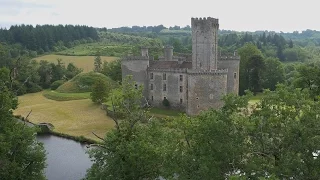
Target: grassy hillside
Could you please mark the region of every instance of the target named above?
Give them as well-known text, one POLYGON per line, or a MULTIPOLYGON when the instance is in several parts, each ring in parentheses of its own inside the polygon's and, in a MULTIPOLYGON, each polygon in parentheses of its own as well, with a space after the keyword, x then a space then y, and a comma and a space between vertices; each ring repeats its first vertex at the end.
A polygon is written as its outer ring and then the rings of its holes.
POLYGON ((68 101, 72 100, 89 99, 90 97, 90 92, 80 93, 61 93, 51 90, 47 90, 43 92, 43 96, 47 97, 46 98, 58 101, 68 101))
POLYGON ((92 72, 88 72, 90 73, 81 73, 76 76, 67 82, 63 84, 56 89, 57 92, 62 93, 79 93, 90 92, 93 84, 94 84, 97 79, 103 79, 107 84, 111 84, 113 88, 114 86, 115 88, 116 84, 113 80, 106 76, 100 73, 92 72))
POLYGON ((111 118, 105 115, 105 111, 100 109, 100 106, 95 104, 89 99, 69 101, 56 101, 48 99, 43 96, 42 92, 37 93, 29 94, 23 96, 19 96, 19 105, 18 109, 14 111, 14 115, 19 115, 26 116, 31 109, 33 111, 29 117, 29 121, 36 123, 45 122, 53 124, 55 127, 54 131, 76 136, 84 136, 93 139, 98 140, 91 132, 96 132, 99 136, 104 137, 105 133, 109 130, 114 127, 114 123, 111 118))
MULTIPOLYGON (((35 58, 39 63, 41 60, 45 60, 49 62, 57 63, 57 59, 60 58, 65 64, 72 63, 76 66, 83 69, 83 72, 88 72, 93 70, 94 68, 94 56, 72 56, 54 55, 47 55, 43 56, 35 58)), ((107 61, 109 62, 114 60, 118 58, 114 57, 101 56, 102 61, 107 61)))

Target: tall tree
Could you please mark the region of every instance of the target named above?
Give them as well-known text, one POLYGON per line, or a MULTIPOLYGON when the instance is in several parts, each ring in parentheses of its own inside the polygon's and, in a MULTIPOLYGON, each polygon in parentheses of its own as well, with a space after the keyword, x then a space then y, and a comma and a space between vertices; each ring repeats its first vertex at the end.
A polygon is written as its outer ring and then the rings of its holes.
POLYGON ((102 68, 102 62, 100 54, 100 52, 98 52, 94 60, 94 71, 97 72, 101 72, 102 68))
POLYGON ((240 69, 239 82, 240 80, 239 89, 239 94, 242 95, 244 94, 245 90, 249 89, 249 84, 250 78, 249 74, 250 74, 249 70, 250 70, 248 67, 251 57, 257 55, 262 55, 261 51, 253 44, 252 43, 248 43, 246 44, 238 50, 238 52, 241 58, 240 65, 240 69))
POLYGON ((100 104, 106 101, 111 90, 111 84, 107 84, 107 82, 100 78, 98 78, 94 83, 92 87, 92 91, 90 95, 91 96, 91 100, 96 103, 100 104))
POLYGON ((285 79, 284 78, 284 69, 283 64, 278 60, 280 59, 272 58, 269 58, 265 59, 265 67, 263 71, 261 79, 262 81, 262 87, 265 89, 275 90, 278 83, 283 83, 285 79))
POLYGON ((7 84, 9 79, 9 71, 5 69, 0 69, 0 77, 1 75, 0 84, 0 135, 0 175, 1 179, 5 180, 18 179, 45 179, 44 175, 45 161, 45 153, 42 144, 37 141, 35 135, 35 130, 22 123, 20 123, 13 117, 12 112, 17 106, 17 99, 15 96, 8 88, 5 84, 7 84))
POLYGON ((263 74, 265 67, 265 63, 263 58, 262 55, 254 55, 252 56, 251 56, 248 62, 247 68, 248 70, 249 81, 248 84, 249 90, 255 93, 260 92, 262 92, 262 84, 263 74))

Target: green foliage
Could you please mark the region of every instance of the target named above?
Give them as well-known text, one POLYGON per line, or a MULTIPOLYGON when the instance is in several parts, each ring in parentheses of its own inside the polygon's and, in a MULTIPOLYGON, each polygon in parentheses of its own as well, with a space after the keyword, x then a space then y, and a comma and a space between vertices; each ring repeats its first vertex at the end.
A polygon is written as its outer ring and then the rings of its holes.
POLYGON ((249 90, 255 93, 263 91, 262 90, 262 82, 261 82, 264 70, 265 70, 265 63, 263 57, 260 55, 252 55, 249 59, 247 66, 247 70, 248 74, 247 73, 248 79, 248 84, 249 90))
MULTIPOLYGON (((35 135, 35 129, 30 128, 23 124, 18 122, 12 115, 12 110, 17 107, 17 98, 13 94, 7 87, 2 84, 6 83, 0 83, 0 151, 0 175, 1 179, 5 180, 18 179, 45 179, 44 175, 45 161, 45 152, 42 144, 37 141, 35 135)), ((3 81, 1 78, 0 82, 3 81)), ((2 70, 2 74, 4 74, 2 70)))
POLYGON ((109 84, 107 84, 107 82, 102 79, 97 79, 94 83, 92 87, 92 91, 90 95, 91 96, 91 100, 96 103, 100 104, 106 101, 111 90, 112 86, 109 81, 109 84))
POLYGON ((65 83, 65 80, 56 80, 58 81, 54 81, 51 85, 50 88, 52 89, 50 90, 55 90, 60 86, 65 83))
POLYGON ((49 99, 51 99, 57 101, 69 101, 73 100, 88 99, 90 98, 90 94, 89 92, 81 93, 58 93, 60 92, 46 90, 46 91, 43 92, 43 96, 44 96, 49 99))
POLYGON ((239 81, 240 81, 239 88, 239 94, 242 95, 244 94, 245 90, 249 89, 250 75, 250 70, 249 66, 250 62, 253 66, 254 60, 255 59, 250 59, 254 56, 260 56, 262 55, 261 51, 253 44, 249 43, 247 44, 246 44, 241 48, 240 48, 238 52, 241 58, 240 64, 240 68, 239 81))
MULTIPOLYGON (((109 98, 113 107, 113 111, 117 113, 121 113, 121 120, 114 117, 116 128, 108 132, 102 144, 102 148, 93 149, 90 153, 91 157, 94 157, 94 165, 88 170, 86 179, 129 179, 154 179, 158 177, 165 164, 164 159, 167 155, 165 152, 172 150, 168 143, 171 139, 171 137, 163 132, 164 130, 163 126, 156 121, 152 121, 146 124, 140 122, 147 122, 147 115, 145 111, 141 109, 142 87, 135 89, 135 82, 132 81, 132 77, 127 77, 123 82, 121 88, 113 90, 109 98)), ((176 141, 170 141, 175 143, 176 141)))
POLYGON ((116 82, 121 82, 122 80, 121 62, 121 61, 122 60, 118 59, 117 60, 110 62, 106 62, 106 60, 103 64, 102 72, 101 73, 109 77, 116 82))
POLYGON ((101 72, 102 68, 102 62, 99 51, 97 54, 99 54, 95 57, 94 62, 94 72, 101 72))
POLYGON ((293 83, 294 87, 303 89, 307 89, 310 91, 310 95, 314 98, 320 95, 320 77, 319 79, 320 72, 320 68, 318 64, 312 63, 313 64, 301 65, 296 68, 297 71, 294 82, 293 83))
POLYGON ((278 83, 284 83, 285 77, 283 64, 278 60, 280 59, 272 58, 266 58, 265 61, 265 67, 261 77, 262 83, 262 87, 265 89, 275 90, 278 83))

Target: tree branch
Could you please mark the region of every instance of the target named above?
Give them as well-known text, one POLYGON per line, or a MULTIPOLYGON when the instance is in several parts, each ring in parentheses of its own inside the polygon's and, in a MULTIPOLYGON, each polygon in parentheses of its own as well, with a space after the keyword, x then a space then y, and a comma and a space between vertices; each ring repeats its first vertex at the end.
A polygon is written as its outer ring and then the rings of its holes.
POLYGON ((102 138, 93 132, 92 133, 93 135, 101 140, 106 141, 104 140, 106 139, 102 138))

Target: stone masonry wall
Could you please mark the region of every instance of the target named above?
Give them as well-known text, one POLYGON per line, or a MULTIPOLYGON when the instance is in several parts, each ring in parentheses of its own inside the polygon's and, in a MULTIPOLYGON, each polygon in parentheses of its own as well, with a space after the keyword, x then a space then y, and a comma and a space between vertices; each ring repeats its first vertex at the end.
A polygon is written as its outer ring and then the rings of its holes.
POLYGON ((193 18, 191 19, 192 31, 192 69, 213 70, 217 69, 217 62, 218 34, 218 27, 219 29, 218 19, 216 19, 208 17, 209 18, 193 18))
POLYGON ((215 108, 215 109, 219 108, 223 106, 223 101, 220 99, 226 94, 227 90, 227 73, 223 74, 216 75, 204 74, 190 74, 188 77, 188 99, 187 114, 190 115, 194 115, 198 114, 202 111, 207 110, 211 108, 215 108))
POLYGON ((148 89, 147 68, 149 65, 149 61, 147 60, 122 60, 122 76, 124 79, 127 75, 131 75, 133 76, 133 80, 136 81, 137 85, 142 85, 144 86, 144 90, 143 95, 146 97, 148 97, 148 89))
POLYGON ((157 107, 163 107, 162 102, 165 96, 167 98, 170 103, 170 108, 175 109, 186 111, 187 101, 187 77, 186 73, 167 72, 155 71, 150 71, 148 72, 149 76, 149 87, 148 85, 149 93, 149 100, 151 105, 157 107), (164 73, 166 74, 166 80, 163 79, 164 73), (180 85, 182 88, 182 92, 180 92, 180 85), (152 73, 153 75, 153 79, 150 78, 152 73), (180 80, 180 75, 182 75, 182 80, 180 80), (165 92, 164 89, 164 84, 166 87, 165 92), (151 86, 153 86, 153 90, 151 90, 151 86))
POLYGON ((226 60, 219 60, 218 63, 218 68, 221 69, 228 69, 227 86, 227 92, 230 93, 238 94, 239 90, 239 72, 240 60, 234 59, 230 59, 226 60))

